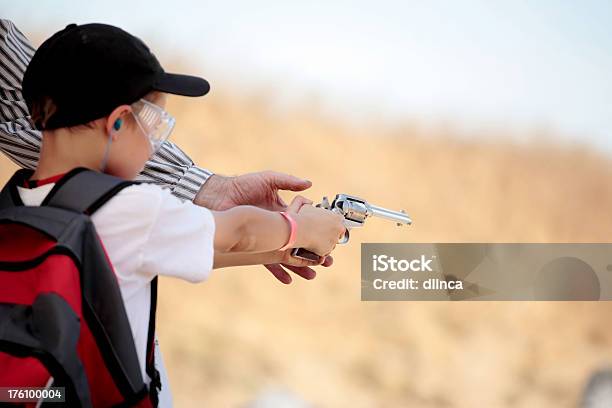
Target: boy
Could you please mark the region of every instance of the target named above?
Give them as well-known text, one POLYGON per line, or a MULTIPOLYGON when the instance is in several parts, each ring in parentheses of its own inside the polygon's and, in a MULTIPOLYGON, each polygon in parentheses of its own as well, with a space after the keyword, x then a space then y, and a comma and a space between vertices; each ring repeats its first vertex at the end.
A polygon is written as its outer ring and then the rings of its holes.
MULTIPOLYGON (((144 43, 121 29, 103 24, 78 25, 70 25, 44 42, 36 52, 24 75, 23 94, 35 126, 43 132, 43 143, 37 169, 18 191, 22 204, 30 206, 40 205, 66 173, 78 167, 90 168, 126 179, 133 179, 142 169, 146 161, 169 135, 175 120, 163 110, 167 93, 200 97, 209 91, 209 84, 202 78, 166 73, 144 43)), ((144 367, 151 298, 150 284, 157 275, 172 276, 197 283, 206 278, 213 267, 280 262, 301 266, 307 265, 306 261, 294 259, 289 254, 290 248, 303 247, 321 256, 319 263, 331 252, 344 230, 342 217, 329 211, 312 207, 308 201, 300 197, 294 200, 287 213, 276 213, 249 206, 243 206, 220 212, 213 212, 175 198, 169 191, 148 183, 124 188, 92 215, 92 220, 114 267, 129 320, 144 378, 149 378, 144 367)), ((161 376, 160 406, 172 406, 171 397, 161 356, 156 343, 155 360, 161 376)))

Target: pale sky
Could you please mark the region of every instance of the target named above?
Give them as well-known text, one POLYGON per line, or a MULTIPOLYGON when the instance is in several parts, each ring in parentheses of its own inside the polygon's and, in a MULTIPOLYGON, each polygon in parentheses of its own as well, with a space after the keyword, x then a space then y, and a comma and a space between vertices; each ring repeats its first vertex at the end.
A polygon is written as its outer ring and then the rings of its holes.
POLYGON ((192 0, 152 1, 110 1, 96 2, 47 0, 29 1, 0 0, 1 17, 11 19, 26 33, 50 35, 69 23, 103 22, 117 25, 138 36, 154 47, 161 46, 160 59, 171 54, 179 56, 215 85, 262 91, 274 87, 273 93, 286 101, 299 100, 317 95, 329 112, 350 116, 371 115, 432 121, 441 119, 469 127, 482 125, 509 126, 524 129, 547 127, 575 140, 583 141, 612 153, 612 2, 551 0, 529 1, 318 1, 226 1, 208 2, 192 0))

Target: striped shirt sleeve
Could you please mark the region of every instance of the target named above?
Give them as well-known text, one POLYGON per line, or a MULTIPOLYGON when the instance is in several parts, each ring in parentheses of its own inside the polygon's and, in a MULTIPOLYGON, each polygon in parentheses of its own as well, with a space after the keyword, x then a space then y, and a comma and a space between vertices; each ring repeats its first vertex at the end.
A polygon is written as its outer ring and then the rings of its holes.
POLYGON ((203 184, 213 173, 205 169, 195 166, 193 162, 178 146, 171 142, 167 141, 161 146, 159 151, 146 163, 145 167, 137 179, 171 187, 172 192, 175 196, 192 201, 203 184))
MULTIPOLYGON (((30 120, 29 113, 21 92, 21 83, 25 70, 35 51, 27 39, 11 21, 0 19, 0 150, 20 167, 32 169, 36 167, 39 157, 41 142, 41 133, 34 128, 30 120)), ((212 174, 210 171, 197 167, 191 159, 176 144, 166 141, 158 152, 147 162, 144 169, 137 179, 143 181, 169 186, 175 196, 192 201, 201 187, 212 174)))

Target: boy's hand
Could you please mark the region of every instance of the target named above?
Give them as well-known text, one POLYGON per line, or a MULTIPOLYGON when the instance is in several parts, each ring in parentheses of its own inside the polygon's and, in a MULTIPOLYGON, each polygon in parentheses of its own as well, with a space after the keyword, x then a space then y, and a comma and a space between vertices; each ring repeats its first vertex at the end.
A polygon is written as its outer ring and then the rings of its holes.
MULTIPOLYGON (((321 208, 316 208, 312 206, 312 201, 298 194, 287 208, 287 211, 293 213, 297 224, 297 235, 295 247, 306 247, 313 252, 320 254, 329 254, 335 247, 338 241, 345 233, 344 219, 340 214, 321 208)), ((320 262, 315 263, 322 263, 326 256, 319 256, 320 262)))
MULTIPOLYGON (((228 177, 214 174, 202 186, 194 200, 195 204, 206 207, 212 210, 224 210, 240 205, 252 205, 275 211, 282 211, 287 209, 287 205, 278 194, 279 190, 302 191, 310 188, 312 182, 297 177, 272 171, 255 172, 234 177, 228 177)), ((282 283, 288 284, 293 281, 287 270, 292 272, 306 279, 313 279, 317 273, 309 266, 313 264, 290 257, 290 251, 285 251, 278 263, 263 265, 282 283)), ((332 256, 327 256, 320 265, 327 267, 331 266, 333 262, 332 256)))

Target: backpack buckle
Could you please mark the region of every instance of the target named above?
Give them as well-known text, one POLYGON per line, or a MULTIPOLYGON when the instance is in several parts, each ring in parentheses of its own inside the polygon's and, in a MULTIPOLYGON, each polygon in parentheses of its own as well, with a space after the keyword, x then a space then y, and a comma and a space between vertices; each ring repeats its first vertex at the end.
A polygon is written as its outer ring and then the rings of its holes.
POLYGON ((151 380, 150 385, 152 389, 153 387, 158 390, 161 390, 161 377, 159 372, 157 369, 153 369, 152 376, 150 374, 151 380))

